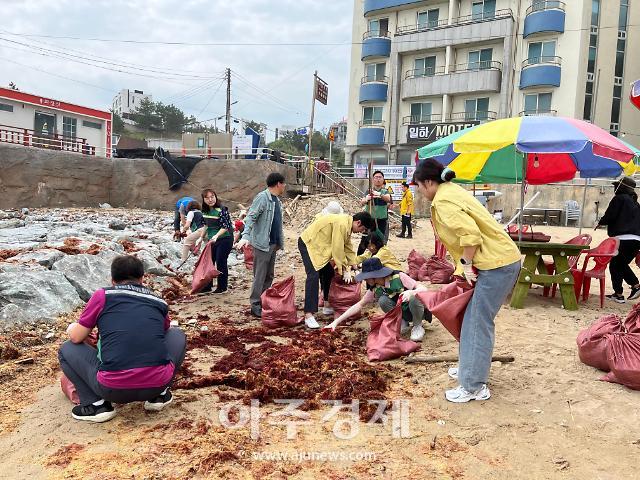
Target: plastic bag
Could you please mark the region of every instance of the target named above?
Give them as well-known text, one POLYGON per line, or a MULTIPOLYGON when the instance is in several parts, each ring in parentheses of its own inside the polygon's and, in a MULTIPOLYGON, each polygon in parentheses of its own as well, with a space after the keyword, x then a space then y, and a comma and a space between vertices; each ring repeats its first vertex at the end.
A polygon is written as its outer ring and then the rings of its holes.
POLYGON ((220 275, 220 273, 213 264, 211 242, 208 242, 205 246, 197 262, 196 262, 193 274, 191 295, 197 293, 203 289, 212 282, 213 279, 220 275))
POLYGON ((634 390, 640 390, 640 333, 616 333, 607 335, 607 358, 611 371, 600 380, 602 380, 614 383, 618 383, 634 390))
POLYGON ((456 277, 456 281, 447 285, 438 291, 419 291, 415 294, 424 305, 426 309, 430 311, 454 337, 458 342, 460 339, 461 329, 466 308, 473 295, 473 288, 464 280, 456 277))
POLYGON ((295 284, 294 277, 292 276, 282 281, 275 283, 263 293, 261 297, 262 309, 262 321, 263 325, 269 328, 290 327, 297 325, 299 322, 297 318, 295 300, 295 284))
POLYGON ((253 247, 250 245, 246 245, 243 247, 244 261, 245 265, 247 269, 252 271, 253 270, 253 266, 254 254, 253 247))
POLYGON ((426 272, 430 282, 433 284, 450 284, 453 280, 454 266, 447 260, 434 255, 429 258, 425 264, 426 268, 426 272))
POLYGON ((402 307, 399 303, 391 310, 385 314, 372 317, 370 321, 370 325, 371 329, 367 339, 367 353, 369 361, 380 361, 398 358, 420 349, 420 344, 412 341, 403 339, 400 335, 402 316, 402 307))
POLYGON ((408 268, 408 275, 415 280, 419 280, 419 271, 422 266, 426 263, 427 259, 421 254, 414 249, 409 253, 407 258, 408 268))
POLYGON ((579 333, 576 340, 580 361, 585 364, 607 372, 610 370, 609 361, 607 355, 607 346, 608 340, 607 336, 611 334, 624 332, 624 327, 622 321, 617 315, 610 314, 600 318, 589 327, 579 333))
POLYGON ((362 297, 362 287, 361 282, 355 282, 348 284, 344 282, 341 275, 336 274, 332 280, 329 292, 329 304, 334 311, 335 317, 343 314, 346 310, 360 301, 362 297))

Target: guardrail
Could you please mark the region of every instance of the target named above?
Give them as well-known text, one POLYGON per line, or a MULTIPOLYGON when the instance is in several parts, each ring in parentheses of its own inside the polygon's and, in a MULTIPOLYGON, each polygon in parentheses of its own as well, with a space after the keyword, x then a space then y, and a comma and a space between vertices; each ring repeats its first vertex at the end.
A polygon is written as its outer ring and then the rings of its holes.
POLYGON ((48 135, 47 134, 37 133, 33 130, 4 125, 0 125, 0 143, 8 143, 38 148, 62 151, 94 156, 96 155, 96 147, 87 143, 87 139, 83 138, 60 135, 56 133, 48 135))
POLYGON ((388 84, 388 77, 386 76, 379 76, 375 75, 377 76, 365 76, 361 78, 361 84, 370 83, 384 83, 388 84))
POLYGON ((559 10, 566 11, 566 5, 564 2, 556 0, 534 0, 532 5, 527 8, 525 15, 528 15, 534 12, 549 10, 559 10))
POLYGON ((446 20, 440 20, 437 22, 427 22, 427 24, 402 26, 396 29, 396 36, 417 33, 444 28, 488 21, 498 20, 506 18, 513 18, 513 13, 511 9, 501 9, 494 12, 463 16, 453 19, 451 23, 446 20))
POLYGON ((454 112, 449 115, 449 120, 475 121, 493 120, 497 119, 497 112, 491 111, 476 111, 474 112, 454 112))
POLYGON ((518 116, 556 116, 557 114, 557 110, 526 110, 519 112, 518 116))
POLYGON ((369 38, 389 38, 391 32, 387 31, 368 31, 363 34, 363 40, 365 40, 369 38))
POLYGON ((361 120, 359 123, 359 127, 377 127, 384 128, 385 124, 384 120, 361 120))
POLYGON ((522 63, 522 68, 531 67, 529 66, 548 64, 557 65, 561 65, 562 58, 558 56, 540 56, 536 57, 526 58, 522 63))
POLYGON ((436 76, 470 71, 491 70, 502 70, 502 63, 499 61, 492 61, 483 61, 461 64, 451 65, 447 73, 445 66, 441 66, 432 68, 418 69, 414 69, 410 70, 405 73, 405 79, 418 78, 436 76))

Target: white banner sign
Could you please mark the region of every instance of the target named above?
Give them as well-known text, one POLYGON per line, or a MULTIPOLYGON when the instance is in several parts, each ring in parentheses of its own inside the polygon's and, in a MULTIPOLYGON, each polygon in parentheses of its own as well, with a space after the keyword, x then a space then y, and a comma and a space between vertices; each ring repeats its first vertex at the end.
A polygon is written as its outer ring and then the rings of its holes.
POLYGON ((232 144, 233 154, 240 155, 249 155, 253 153, 252 149, 253 145, 253 135, 234 135, 232 138, 232 144))

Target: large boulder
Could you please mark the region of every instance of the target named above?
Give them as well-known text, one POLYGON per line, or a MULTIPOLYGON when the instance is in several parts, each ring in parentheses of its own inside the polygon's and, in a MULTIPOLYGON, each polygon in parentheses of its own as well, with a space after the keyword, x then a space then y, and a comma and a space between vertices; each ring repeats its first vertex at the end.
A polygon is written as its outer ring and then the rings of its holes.
POLYGON ((53 266, 54 263, 63 258, 65 254, 58 250, 54 249, 39 249, 22 253, 8 259, 8 262, 15 263, 36 263, 49 269, 53 266))
POLYGON ((163 265, 154 258, 152 254, 146 250, 143 250, 132 253, 142 261, 144 266, 144 270, 146 274, 151 274, 163 276, 174 276, 175 274, 169 270, 163 265))
POLYGON ((67 280, 62 273, 48 270, 43 267, 13 266, 3 265, 0 271, 0 328, 6 328, 17 323, 27 323, 45 320, 53 321, 61 314, 67 313, 72 311, 83 303, 76 290, 67 280))
POLYGON ((47 228, 37 225, 28 225, 24 227, 12 228, 4 228, 0 229, 0 249, 7 249, 30 248, 38 246, 47 240, 48 230, 47 228))
POLYGON ((54 264, 52 270, 62 273, 75 289, 82 300, 88 301, 92 294, 98 289, 110 285, 111 281, 110 274, 111 261, 106 254, 100 255, 78 254, 80 255, 69 255, 54 264))

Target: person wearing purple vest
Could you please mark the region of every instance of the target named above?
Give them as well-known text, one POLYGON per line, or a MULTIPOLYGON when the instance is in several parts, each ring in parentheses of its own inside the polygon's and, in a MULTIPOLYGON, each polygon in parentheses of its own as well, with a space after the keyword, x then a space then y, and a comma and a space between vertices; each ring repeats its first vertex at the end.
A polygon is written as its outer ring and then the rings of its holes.
POLYGON ((112 287, 97 290, 89 300, 77 323, 72 323, 67 330, 71 339, 63 343, 59 351, 59 359, 62 370, 75 387, 81 403, 72 409, 73 419, 104 423, 114 417, 116 413, 111 403, 127 403, 143 401, 145 410, 157 412, 173 401, 169 387, 185 356, 186 342, 185 334, 179 328, 170 328, 167 303, 142 284, 144 269, 142 262, 134 256, 120 256, 113 260, 111 267, 112 287), (97 349, 83 343, 96 326, 99 333, 97 349))

